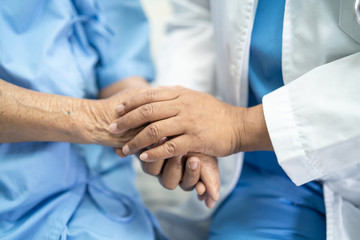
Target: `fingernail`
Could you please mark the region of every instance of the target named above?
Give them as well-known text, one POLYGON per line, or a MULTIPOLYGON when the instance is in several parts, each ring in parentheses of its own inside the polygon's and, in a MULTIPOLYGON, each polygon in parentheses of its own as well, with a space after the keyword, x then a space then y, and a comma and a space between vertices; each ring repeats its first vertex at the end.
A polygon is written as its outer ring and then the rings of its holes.
POLYGON ((109 128, 110 132, 115 133, 117 129, 117 123, 113 123, 111 124, 110 124, 109 128))
POLYGON ((189 166, 192 170, 196 170, 198 166, 198 162, 196 161, 191 161, 189 162, 189 166))
POLYGON ((116 109, 117 112, 120 113, 123 111, 124 111, 125 107, 123 104, 121 104, 117 106, 116 109))
POLYGON ((148 154, 146 153, 142 153, 140 156, 140 160, 145 161, 148 159, 148 154))
POLYGON ((122 151, 124 155, 128 155, 129 151, 129 149, 128 145, 124 145, 126 146, 123 146, 122 151))

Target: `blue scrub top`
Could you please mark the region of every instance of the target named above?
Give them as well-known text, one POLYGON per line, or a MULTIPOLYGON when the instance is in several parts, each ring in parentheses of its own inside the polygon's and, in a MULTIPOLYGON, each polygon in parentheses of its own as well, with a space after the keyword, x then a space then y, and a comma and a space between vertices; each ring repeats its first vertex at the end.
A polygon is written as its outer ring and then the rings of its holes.
MULTIPOLYGON (((54 142, 25 142, 21 143, 0 144, 0 239, 154 239, 154 231, 155 222, 142 203, 134 185, 134 172, 129 158, 119 159, 111 148, 106 147, 54 142)), ((101 0, 64 0, 58 1, 36 0, 3 0, 0 5, 0 78, 16 85, 37 91, 81 98, 95 98, 100 90, 121 79, 132 76, 141 76, 152 80, 154 73, 149 51, 149 26, 139 0, 101 0)))
MULTIPOLYGON (((285 6, 285 0, 272 1, 260 0, 258 3, 251 39, 249 63, 249 106, 254 106, 262 103, 263 96, 283 86, 282 67, 281 63, 282 55, 282 41, 283 21, 285 6)), ((245 162, 258 169, 262 172, 266 172, 282 176, 288 178, 286 174, 278 163, 275 153, 268 151, 259 151, 255 152, 250 152, 245 154, 245 162)), ((312 181, 309 185, 314 188, 319 189, 318 183, 312 181)))
MULTIPOLYGON (((282 35, 285 0, 273 2, 260 0, 258 3, 255 19, 252 32, 251 41, 249 63, 249 98, 248 102, 249 107, 261 104, 263 96, 284 85, 283 84, 281 61, 282 47, 282 35)), ((263 170, 283 175, 285 174, 277 162, 276 156, 274 152, 258 151, 258 152, 245 153, 245 160, 263 170)))

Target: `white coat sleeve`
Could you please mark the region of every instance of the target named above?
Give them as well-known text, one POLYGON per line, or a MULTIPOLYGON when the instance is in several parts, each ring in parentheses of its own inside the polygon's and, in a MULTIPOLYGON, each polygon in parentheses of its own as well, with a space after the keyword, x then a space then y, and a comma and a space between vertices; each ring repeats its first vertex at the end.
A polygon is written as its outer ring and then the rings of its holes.
POLYGON ((214 32, 210 17, 209 0, 173 0, 172 3, 174 12, 167 25, 167 32, 164 40, 161 46, 160 55, 157 68, 157 85, 179 85, 203 92, 212 93, 214 86, 214 77, 215 73, 214 68, 214 54, 213 36, 214 32))
POLYGON ((360 56, 360 52, 351 55, 318 67, 301 76, 295 80, 264 97, 263 104, 266 122, 269 132, 279 163, 295 184, 300 185, 312 180, 317 179, 336 171, 360 163, 360 56))

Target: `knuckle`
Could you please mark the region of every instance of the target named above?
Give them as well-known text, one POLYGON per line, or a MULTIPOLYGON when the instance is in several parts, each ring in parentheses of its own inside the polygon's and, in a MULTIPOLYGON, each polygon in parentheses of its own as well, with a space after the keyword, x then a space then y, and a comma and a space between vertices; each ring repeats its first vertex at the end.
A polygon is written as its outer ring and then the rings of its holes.
POLYGON ((155 176, 159 176, 161 171, 160 171, 161 169, 154 167, 148 166, 144 166, 143 169, 144 172, 150 175, 155 176))
POLYGON ((141 165, 143 172, 147 173, 145 174, 150 174, 151 176, 151 174, 148 167, 146 163, 142 162, 141 165))
POLYGON ((128 126, 129 123, 128 118, 127 116, 122 116, 124 117, 119 118, 117 122, 118 126, 128 126))
POLYGON ((192 191, 194 188, 194 186, 191 186, 180 184, 181 189, 185 191, 192 191))
POLYGON ((178 173, 180 171, 181 173, 184 166, 184 162, 181 157, 174 157, 169 160, 169 167, 166 168, 166 170, 172 169, 171 170, 171 172, 174 173, 174 172, 178 173))
POLYGON ((179 186, 185 191, 190 191, 194 189, 197 182, 196 180, 195 182, 195 179, 190 177, 190 178, 188 177, 184 179, 180 182, 179 186))
POLYGON ((178 169, 183 167, 183 163, 182 159, 183 158, 178 157, 174 158, 173 162, 176 169, 177 167, 178 169))
POLYGON ((153 115, 153 105, 149 104, 147 104, 145 105, 141 107, 140 107, 139 111, 140 115, 141 118, 146 121, 150 120, 152 115, 153 115))
POLYGON ((123 142, 123 144, 126 142, 130 141, 137 135, 137 131, 134 130, 134 129, 130 129, 128 130, 125 132, 124 132, 122 136, 119 136, 118 140, 123 142))
POLYGON ((165 188, 169 190, 174 190, 177 186, 178 185, 174 185, 168 184, 169 185, 164 185, 165 188))
POLYGON ((146 92, 146 96, 145 96, 147 101, 152 102, 156 100, 157 92, 154 90, 150 90, 146 92))
POLYGON ((159 130, 157 126, 158 125, 152 124, 150 125, 149 125, 147 133, 148 137, 152 139, 158 139, 159 135, 159 130))
POLYGON ((130 139, 130 140, 127 144, 129 148, 129 149, 133 151, 134 149, 138 149, 137 139, 130 139))
POLYGON ((124 99, 122 104, 125 106, 130 106, 134 105, 134 101, 133 97, 128 98, 130 99, 124 99))
POLYGON ((163 179, 164 178, 159 178, 160 184, 165 188, 169 190, 173 190, 178 186, 175 184, 170 182, 163 179))
POLYGON ((163 166, 162 162, 145 162, 141 161, 141 166, 144 172, 150 175, 160 177, 160 175, 162 170, 162 166, 163 166))
POLYGON ((203 159, 202 161, 202 165, 213 170, 217 170, 218 168, 217 160, 213 158, 209 158, 211 159, 203 159))
POLYGON ((165 143, 164 146, 165 150, 169 155, 174 156, 176 153, 177 152, 177 148, 176 143, 173 142, 173 141, 169 141, 165 143))
POLYGON ((213 176, 217 176, 219 174, 219 170, 217 166, 208 166, 207 171, 211 172, 213 176))
POLYGON ((218 173, 219 172, 219 168, 217 164, 218 163, 213 163, 212 165, 211 163, 211 168, 214 172, 218 173))

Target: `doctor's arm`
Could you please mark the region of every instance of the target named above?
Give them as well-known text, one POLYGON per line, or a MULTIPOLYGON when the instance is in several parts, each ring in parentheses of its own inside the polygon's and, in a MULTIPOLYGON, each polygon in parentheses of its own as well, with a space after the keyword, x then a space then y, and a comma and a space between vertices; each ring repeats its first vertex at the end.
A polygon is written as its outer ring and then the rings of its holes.
POLYGON ((210 95, 180 87, 164 87, 143 92, 136 97, 131 97, 123 102, 121 117, 111 125, 114 134, 119 134, 133 128, 148 124, 137 136, 126 144, 122 150, 124 154, 130 154, 146 147, 156 142, 164 137, 171 137, 168 141, 157 147, 146 151, 141 154, 140 158, 145 161, 152 161, 185 154, 189 152, 201 153, 214 156, 227 156, 240 151, 273 150, 265 122, 262 105, 260 105, 250 108, 239 107, 230 105, 223 102, 210 95))
POLYGON ((183 89, 160 89, 145 93, 138 99, 129 98, 123 103, 125 108, 123 115, 118 121, 118 133, 134 126, 134 119, 144 119, 137 122, 152 122, 140 134, 123 147, 123 151, 130 152, 140 146, 148 144, 153 136, 159 136, 168 135, 176 137, 151 152, 144 152, 143 159, 156 160, 159 155, 175 155, 180 152, 192 151, 197 152, 209 152, 214 155, 224 155, 239 151, 269 150, 273 147, 277 156, 279 163, 295 184, 300 185, 312 180, 318 179, 335 172, 359 164, 360 146, 360 98, 359 77, 360 52, 348 56, 320 66, 311 70, 290 83, 265 96, 262 105, 247 109, 237 108, 217 101, 210 96, 206 96, 183 89), (158 110, 168 108, 165 112, 158 110), (189 141, 195 145, 187 145, 189 141), (237 113, 234 118, 231 113, 237 113), (169 131, 169 124, 172 126, 169 131))
POLYGON ((335 172, 359 164, 360 147, 360 83, 359 79, 360 73, 360 52, 350 55, 320 66, 299 77, 292 82, 265 96, 263 100, 265 119, 278 161, 293 182, 300 185, 312 180, 318 179, 335 172))

